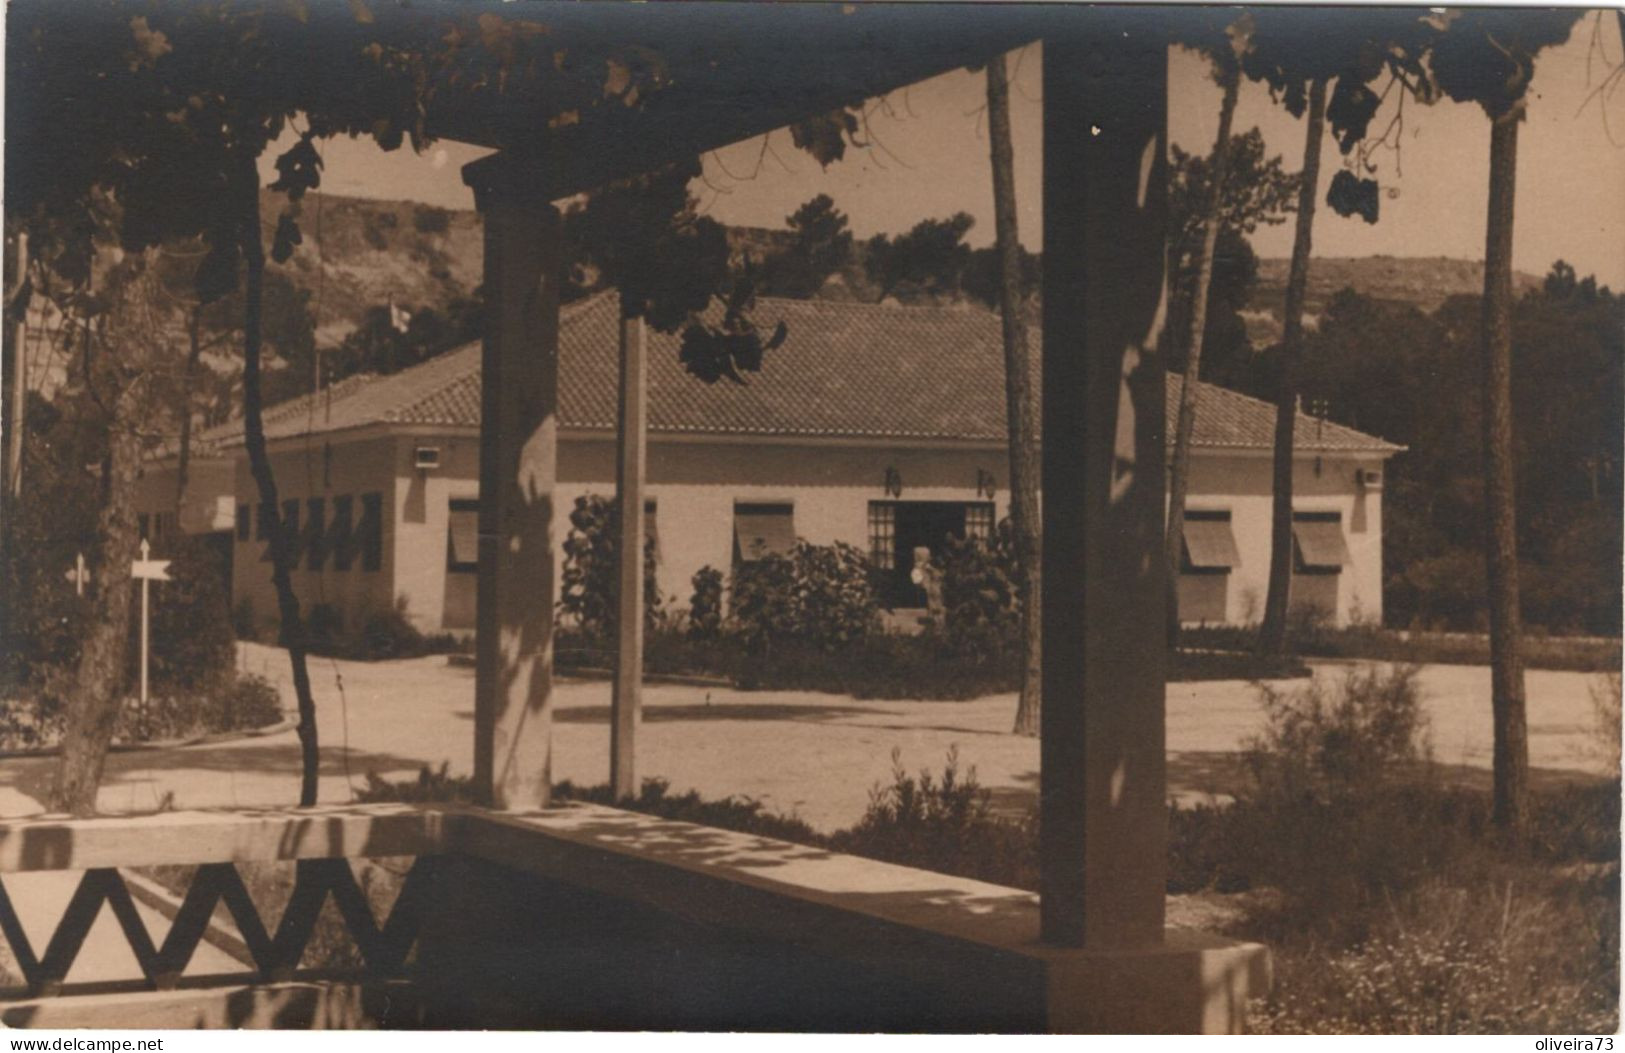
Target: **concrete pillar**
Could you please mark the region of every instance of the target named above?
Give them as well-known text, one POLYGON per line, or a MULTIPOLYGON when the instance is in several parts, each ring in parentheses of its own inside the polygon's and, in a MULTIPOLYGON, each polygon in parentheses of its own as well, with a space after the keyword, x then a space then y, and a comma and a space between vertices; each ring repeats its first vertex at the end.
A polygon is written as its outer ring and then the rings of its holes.
POLYGON ((1044 538, 1041 848, 1042 937, 1051 945, 1106 950, 1154 946, 1163 940, 1166 828, 1164 694, 1164 366, 1155 352, 1166 309, 1164 284, 1166 37, 1149 18, 1084 9, 1044 39, 1044 273, 1042 515, 1044 538))
POLYGON ((644 318, 622 318, 620 322, 620 383, 617 444, 617 498, 619 514, 619 551, 617 614, 617 652, 613 676, 611 734, 611 788, 618 799, 636 794, 635 734, 641 719, 641 695, 644 642, 644 595, 646 407, 647 370, 646 327, 644 318))
POLYGON ((500 153, 465 166, 463 179, 473 188, 485 231, 484 272, 488 317, 483 349, 475 729, 475 784, 493 808, 514 809, 546 805, 549 801, 553 614, 556 595, 552 538, 557 451, 557 382, 559 285, 562 278, 559 215, 514 160, 500 153))

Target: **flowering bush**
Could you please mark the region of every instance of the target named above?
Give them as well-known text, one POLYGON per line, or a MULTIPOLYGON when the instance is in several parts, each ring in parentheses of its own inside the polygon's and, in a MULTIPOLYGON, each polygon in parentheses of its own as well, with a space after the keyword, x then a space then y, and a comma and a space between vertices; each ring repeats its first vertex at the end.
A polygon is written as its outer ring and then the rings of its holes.
POLYGON ((721 572, 710 566, 704 566, 693 575, 691 582, 694 591, 691 596, 687 632, 691 639, 702 640, 715 640, 720 636, 723 620, 723 577, 721 572))
POLYGON ((1363 942, 1328 954, 1325 947, 1291 947, 1277 965, 1281 981, 1272 997, 1255 1005, 1250 1022, 1255 1031, 1280 1034, 1359 1034, 1614 1033, 1618 1023, 1618 936, 1617 883, 1613 911, 1597 910, 1597 900, 1539 877, 1524 872, 1515 880, 1481 880, 1465 886, 1437 882, 1389 905, 1379 929, 1363 942))
POLYGON ((740 566, 733 575, 731 631, 754 653, 769 649, 775 640, 800 639, 830 651, 863 639, 879 629, 879 611, 866 556, 855 547, 839 542, 824 547, 799 540, 788 557, 773 556, 740 566))
MULTIPOLYGON (((619 517, 617 504, 613 499, 590 494, 577 498, 569 517, 571 529, 563 545, 564 554, 559 611, 580 628, 594 634, 613 635, 617 620, 619 517)), ((656 575, 656 540, 646 536, 644 558, 644 609, 646 625, 652 626, 659 621, 661 600, 656 575)))
POLYGON ((992 539, 951 539, 936 561, 943 574, 945 641, 953 654, 983 662, 996 662, 1018 651, 1021 635, 1021 603, 1018 591, 1018 570, 1011 527, 1008 519, 1001 521, 992 539))

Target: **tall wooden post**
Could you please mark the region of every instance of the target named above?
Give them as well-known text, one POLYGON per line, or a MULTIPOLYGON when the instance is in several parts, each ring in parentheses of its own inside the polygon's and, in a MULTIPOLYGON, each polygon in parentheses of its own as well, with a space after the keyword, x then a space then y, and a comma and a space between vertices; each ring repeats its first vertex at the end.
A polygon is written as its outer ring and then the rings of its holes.
POLYGON ((641 695, 644 634, 643 596, 644 586, 644 494, 646 438, 646 327, 643 319, 622 317, 620 325, 620 380, 618 428, 617 493, 619 524, 617 623, 618 641, 613 683, 611 737, 611 786, 617 799, 636 793, 635 736, 641 717, 641 695))
POLYGON ((1043 677, 1041 769, 1041 859, 1042 937, 1051 944, 1107 950, 1156 944, 1163 939, 1165 850, 1164 606, 1165 366, 1155 352, 1164 318, 1166 39, 1148 18, 1104 17, 1092 10, 1066 24, 1044 40, 1044 275, 1042 508, 1043 536, 1043 677))
MULTIPOLYGON (((5 486, 9 497, 15 498, 21 495, 21 470, 23 429, 26 418, 27 369, 26 364, 27 305, 23 304, 16 321, 8 324, 6 334, 9 338, 11 370, 5 395, 6 417, 2 430, 7 445, 5 486)), ((25 277, 28 262, 26 234, 20 232, 6 242, 6 299, 9 304, 20 290, 25 277)))
POLYGON ((487 299, 487 327, 483 345, 475 725, 475 777, 477 787, 492 808, 513 809, 547 805, 550 793, 551 684, 555 588, 552 538, 557 444, 558 289, 561 278, 559 216, 536 183, 523 177, 524 165, 500 153, 464 167, 464 179, 472 188, 485 225, 484 282, 487 299))

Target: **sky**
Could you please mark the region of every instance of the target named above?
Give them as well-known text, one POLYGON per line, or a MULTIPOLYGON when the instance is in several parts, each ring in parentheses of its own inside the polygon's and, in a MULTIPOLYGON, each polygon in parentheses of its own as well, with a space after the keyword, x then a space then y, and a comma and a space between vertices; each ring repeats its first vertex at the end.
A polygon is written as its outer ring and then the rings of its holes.
MULTIPOLYGON (((957 70, 869 102, 863 139, 870 145, 825 168, 793 146, 784 130, 706 155, 704 177, 691 187, 707 213, 729 224, 778 227, 805 200, 826 192, 847 215, 857 236, 899 232, 926 218, 966 211, 978 220, 967 240, 980 247, 994 238, 983 74, 957 70)), ((1625 88, 1606 107, 1589 93, 1622 54, 1617 19, 1585 14, 1567 43, 1541 54, 1532 85, 1525 124, 1520 132, 1514 260, 1516 269, 1539 275, 1559 257, 1617 289, 1625 288, 1625 88)), ((1377 155, 1384 193, 1377 225, 1317 209, 1313 255, 1325 257, 1387 255, 1482 259, 1487 195, 1489 124, 1479 107, 1443 101, 1429 107, 1406 104, 1399 149, 1377 155)), ((457 143, 434 144, 419 156, 404 149, 386 155, 366 139, 326 143, 324 189, 338 194, 419 200, 444 207, 472 208, 472 195, 461 182, 460 166, 486 152, 457 143)), ((1019 226, 1024 244, 1041 250, 1041 47, 1035 44, 1009 56, 1019 226)), ((1210 153, 1217 126, 1219 94, 1199 56, 1176 50, 1170 54, 1169 139, 1189 152, 1210 153)), ((1233 130, 1261 129, 1269 154, 1281 154, 1288 171, 1300 169, 1305 125, 1270 100, 1267 89, 1248 81, 1241 91, 1233 130)), ((1291 223, 1260 230, 1252 239, 1259 256, 1280 258, 1291 254, 1291 223)), ((1322 150, 1322 187, 1345 161, 1329 134, 1322 150)), ((1391 100, 1372 123, 1373 132, 1387 126, 1394 112, 1391 100)))

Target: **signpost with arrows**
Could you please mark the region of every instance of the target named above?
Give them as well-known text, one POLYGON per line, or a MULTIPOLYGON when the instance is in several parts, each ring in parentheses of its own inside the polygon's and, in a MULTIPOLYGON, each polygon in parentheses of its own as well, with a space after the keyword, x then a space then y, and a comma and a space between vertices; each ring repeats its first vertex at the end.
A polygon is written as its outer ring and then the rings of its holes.
POLYGON ((75 566, 67 571, 65 575, 66 579, 74 585, 78 596, 83 598, 86 585, 90 582, 91 575, 82 552, 77 552, 75 566))
POLYGON ((150 581, 170 581, 168 570, 171 560, 151 560, 149 542, 143 537, 141 544, 141 558, 132 562, 132 576, 141 581, 141 624, 140 703, 144 713, 148 700, 149 636, 149 597, 150 581))

